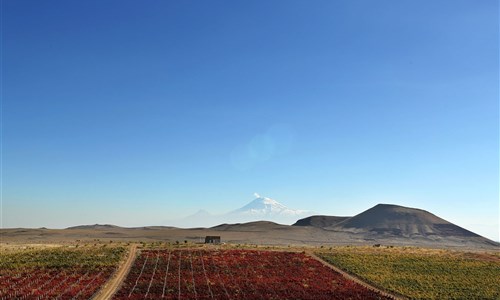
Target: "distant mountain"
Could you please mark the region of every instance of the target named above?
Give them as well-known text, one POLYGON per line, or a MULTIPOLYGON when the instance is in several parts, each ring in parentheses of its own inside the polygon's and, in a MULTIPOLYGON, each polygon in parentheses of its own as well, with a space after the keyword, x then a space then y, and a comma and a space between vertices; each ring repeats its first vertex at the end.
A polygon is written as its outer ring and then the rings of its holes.
POLYGON ((303 210, 297 210, 291 209, 287 207, 275 200, 270 198, 265 197, 255 194, 256 198, 252 201, 246 205, 240 208, 229 213, 228 215, 253 216, 259 218, 268 218, 270 219, 274 217, 292 217, 294 218, 302 216, 310 212, 303 210))
POLYGON ((175 226, 190 227, 205 227, 208 225, 206 224, 211 224, 218 221, 217 216, 211 215, 208 211, 201 209, 195 213, 179 220, 181 222, 174 223, 175 226))
POLYGON ((194 214, 178 220, 169 221, 169 224, 180 227, 209 227, 225 223, 241 223, 259 221, 269 221, 288 225, 293 223, 298 219, 311 215, 312 212, 304 210, 298 210, 289 208, 273 199, 255 194, 256 198, 249 203, 238 209, 219 215, 211 214, 205 210, 200 210, 194 214))
POLYGON ((329 229, 355 233, 368 233, 378 235, 405 237, 413 237, 417 236, 428 237, 436 236, 437 237, 447 237, 451 236, 458 237, 481 237, 476 234, 436 216, 424 210, 388 204, 379 204, 357 215, 330 226, 324 228, 329 229))
POLYGON ((331 216, 319 215, 316 215, 308 217, 299 220, 292 225, 293 226, 310 226, 314 227, 323 228, 329 227, 337 224, 350 218, 350 217, 331 216))

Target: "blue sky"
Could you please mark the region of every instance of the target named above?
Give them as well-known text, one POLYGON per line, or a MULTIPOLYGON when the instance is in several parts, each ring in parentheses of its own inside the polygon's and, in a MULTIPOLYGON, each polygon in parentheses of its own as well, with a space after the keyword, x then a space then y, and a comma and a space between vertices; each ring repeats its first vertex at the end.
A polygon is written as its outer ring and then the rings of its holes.
POLYGON ((334 215, 353 215, 379 203, 392 203, 425 209, 457 224, 494 239, 499 240, 499 1, 183 1, 3 1, 3 131, 3 198, 2 221, 3 227, 62 227, 79 224, 110 223, 127 226, 156 224, 203 209, 216 213, 238 208, 252 200, 254 191, 277 200, 290 207, 334 215))

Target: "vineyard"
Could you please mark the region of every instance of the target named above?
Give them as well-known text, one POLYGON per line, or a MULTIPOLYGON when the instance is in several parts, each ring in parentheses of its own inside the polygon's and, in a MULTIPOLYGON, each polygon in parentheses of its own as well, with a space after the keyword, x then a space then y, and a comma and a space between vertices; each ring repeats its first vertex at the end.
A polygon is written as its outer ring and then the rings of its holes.
MULTIPOLYGON (((344 277, 315 259, 302 252, 268 251, 246 249, 209 250, 205 248, 174 247, 157 249, 151 248, 141 250, 135 261, 129 260, 132 267, 113 299, 387 299, 389 298, 344 277)), ((500 299, 500 254, 472 253, 402 247, 337 247, 316 253, 324 260, 382 289, 414 299, 500 299)), ((124 247, 66 247, 4 251, 0 256, 0 300, 11 299, 91 299, 110 278, 124 256, 124 247)))
POLYGON ((323 259, 377 286, 409 297, 413 299, 500 299, 500 256, 492 254, 481 254, 412 248, 384 248, 362 247, 339 247, 328 251, 317 253, 323 259))
POLYGON ((214 251, 186 249, 178 250, 143 250, 135 262, 120 290, 115 295, 115 299, 238 299, 387 299, 382 296, 352 281, 348 280, 316 260, 302 253, 247 250, 232 250, 214 251))
POLYGON ((124 252, 124 248, 107 248, 103 247, 77 248, 61 248, 52 249, 22 250, 10 252, 3 252, 0 256, 0 299, 90 299, 109 278, 116 268, 124 252))

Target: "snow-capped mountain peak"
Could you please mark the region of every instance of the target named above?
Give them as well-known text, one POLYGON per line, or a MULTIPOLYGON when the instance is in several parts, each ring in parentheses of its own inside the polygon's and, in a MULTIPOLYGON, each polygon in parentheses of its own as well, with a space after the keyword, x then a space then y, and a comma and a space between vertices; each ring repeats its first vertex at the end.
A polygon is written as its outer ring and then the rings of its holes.
POLYGON ((291 209, 273 199, 256 194, 255 195, 255 199, 241 208, 222 214, 211 214, 203 209, 194 214, 179 220, 168 223, 171 225, 189 228, 201 226, 205 227, 218 225, 224 223, 241 223, 264 220, 284 224, 293 224, 299 219, 313 215, 314 213, 310 211, 291 209))
POLYGON ((252 215, 261 216, 295 216, 303 214, 307 212, 302 210, 297 210, 291 209, 282 204, 275 200, 270 198, 260 196, 259 194, 255 193, 256 198, 252 201, 246 205, 232 212, 232 214, 252 215))

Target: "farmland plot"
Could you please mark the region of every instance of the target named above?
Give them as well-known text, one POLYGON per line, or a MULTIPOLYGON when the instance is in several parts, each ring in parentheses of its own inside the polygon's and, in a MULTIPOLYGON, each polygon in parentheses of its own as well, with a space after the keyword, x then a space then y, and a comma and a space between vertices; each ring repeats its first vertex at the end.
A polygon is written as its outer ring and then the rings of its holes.
POLYGON ((83 248, 77 249, 57 248, 55 249, 21 250, 13 252, 7 252, 0 254, 0 299, 90 299, 109 278, 114 271, 124 252, 123 248, 83 248))
POLYGON ((354 247, 339 247, 328 251, 317 252, 317 255, 332 264, 339 267, 348 272, 354 274, 372 284, 393 292, 405 295, 412 299, 500 299, 500 258, 499 254, 457 252, 453 251, 399 247, 391 248, 354 247))
POLYGON ((115 299, 226 299, 386 299, 381 295, 345 278, 314 259, 302 253, 244 250, 226 250, 222 251, 190 250, 184 250, 144 250, 137 259, 121 288, 115 295, 115 299))

